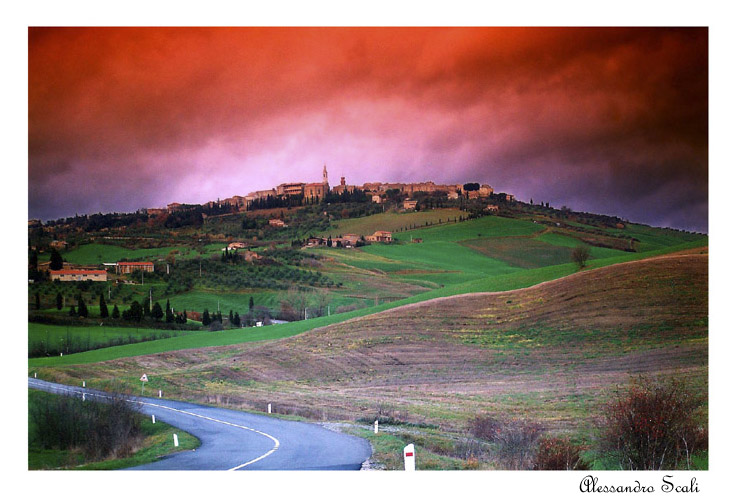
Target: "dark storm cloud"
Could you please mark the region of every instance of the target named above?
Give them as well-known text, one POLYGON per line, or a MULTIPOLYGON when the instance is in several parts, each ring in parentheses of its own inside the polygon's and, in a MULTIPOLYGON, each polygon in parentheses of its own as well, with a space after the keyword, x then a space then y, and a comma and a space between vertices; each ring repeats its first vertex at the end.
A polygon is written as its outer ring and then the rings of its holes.
POLYGON ((346 175, 349 182, 390 181, 483 182, 521 197, 546 200, 578 209, 619 214, 633 220, 707 230, 708 63, 706 29, 429 28, 389 29, 69 29, 31 29, 29 39, 29 207, 31 216, 51 217, 89 209, 126 210, 172 202, 200 202, 268 187, 289 180, 317 181, 322 164, 327 163, 333 178, 346 175), (75 188, 86 170, 98 196, 75 188))

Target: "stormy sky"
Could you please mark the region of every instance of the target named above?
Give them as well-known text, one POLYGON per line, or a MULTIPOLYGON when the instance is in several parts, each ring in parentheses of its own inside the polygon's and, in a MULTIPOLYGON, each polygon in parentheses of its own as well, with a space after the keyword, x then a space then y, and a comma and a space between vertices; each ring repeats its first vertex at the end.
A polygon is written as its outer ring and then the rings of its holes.
POLYGON ((30 28, 28 38, 28 210, 29 218, 54 219, 68 215, 162 207, 171 202, 199 203, 267 188, 289 181, 320 182, 322 166, 326 163, 333 186, 344 175, 348 183, 434 181, 438 183, 482 182, 524 200, 619 216, 636 222, 701 231, 708 231, 708 29, 701 28, 30 28))

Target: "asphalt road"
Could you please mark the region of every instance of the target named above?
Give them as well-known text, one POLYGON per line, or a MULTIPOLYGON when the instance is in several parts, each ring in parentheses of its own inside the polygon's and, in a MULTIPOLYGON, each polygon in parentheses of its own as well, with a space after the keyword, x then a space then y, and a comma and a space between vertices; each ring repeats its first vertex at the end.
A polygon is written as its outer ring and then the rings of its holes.
MULTIPOLYGON (((137 467, 131 470, 358 470, 371 454, 370 444, 364 439, 334 432, 314 424, 282 420, 277 418, 231 410, 157 398, 129 397, 128 401, 135 404, 144 415, 155 415, 156 421, 163 421, 195 436, 201 441, 201 446, 194 451, 181 451, 152 463, 137 467)), ((90 389, 51 383, 29 377, 29 388, 81 397, 83 392, 86 400, 105 400, 110 394, 90 389)))

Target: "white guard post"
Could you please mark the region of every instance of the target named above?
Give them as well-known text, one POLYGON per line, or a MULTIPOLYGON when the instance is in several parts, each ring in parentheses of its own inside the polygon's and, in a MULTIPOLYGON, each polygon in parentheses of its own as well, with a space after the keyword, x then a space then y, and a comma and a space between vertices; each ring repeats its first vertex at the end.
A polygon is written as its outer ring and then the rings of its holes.
POLYGON ((271 403, 269 403, 267 409, 268 413, 271 414, 272 412, 272 407, 271 403))
POLYGON ((415 452, 413 444, 408 444, 404 449, 404 455, 405 471, 415 471, 415 452))
POLYGON ((179 443, 177 434, 173 434, 174 446, 177 447, 179 446, 179 443))
POLYGON ((378 432, 378 421, 377 419, 374 423, 374 434, 377 434, 378 432))

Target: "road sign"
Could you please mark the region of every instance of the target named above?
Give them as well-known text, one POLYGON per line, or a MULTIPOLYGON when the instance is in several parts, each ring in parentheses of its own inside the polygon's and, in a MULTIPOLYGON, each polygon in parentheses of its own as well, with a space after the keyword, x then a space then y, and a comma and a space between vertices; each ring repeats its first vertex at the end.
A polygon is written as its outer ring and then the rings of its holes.
POLYGON ((141 382, 148 382, 148 378, 146 374, 143 374, 141 378, 140 379, 141 382))

